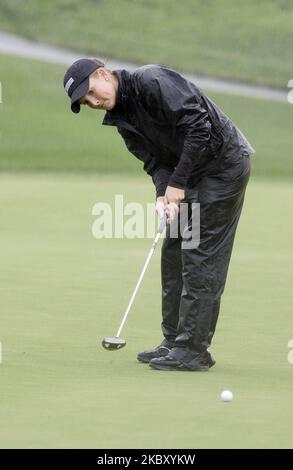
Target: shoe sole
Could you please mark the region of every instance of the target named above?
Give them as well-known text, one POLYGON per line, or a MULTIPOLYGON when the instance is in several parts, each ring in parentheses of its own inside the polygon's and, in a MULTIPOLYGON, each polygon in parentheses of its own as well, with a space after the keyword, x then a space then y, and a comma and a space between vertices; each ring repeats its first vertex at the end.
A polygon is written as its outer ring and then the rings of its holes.
POLYGON ((183 370, 181 369, 177 369, 170 366, 158 366, 153 364, 149 364, 150 367, 155 370, 166 371, 174 371, 183 370))
POLYGON ((137 360, 142 363, 148 363, 152 360, 150 359, 143 359, 137 356, 137 360))
POLYGON ((203 372, 207 372, 209 369, 209 367, 205 367, 196 369, 190 369, 184 366, 179 366, 175 368, 174 367, 165 365, 149 364, 150 367, 155 370, 166 371, 181 371, 194 372, 198 371, 203 372))
MULTIPOLYGON (((149 364, 152 359, 153 359, 155 358, 149 359, 144 359, 137 356, 137 360, 142 363, 149 364)), ((212 360, 214 361, 212 361, 208 364, 208 368, 212 368, 216 363, 216 361, 212 360)), ((173 368, 171 369, 165 369, 168 370, 174 370, 173 368)), ((191 369, 187 369, 185 370, 189 370, 191 369)), ((159 357, 161 357, 160 355, 159 357)))
POLYGON ((163 354, 149 358, 148 360, 148 358, 144 358, 138 355, 137 358, 138 361, 144 363, 149 363, 152 359, 156 359, 160 357, 165 357, 170 351, 170 349, 168 348, 162 347, 162 349, 166 349, 166 353, 164 354, 163 354))

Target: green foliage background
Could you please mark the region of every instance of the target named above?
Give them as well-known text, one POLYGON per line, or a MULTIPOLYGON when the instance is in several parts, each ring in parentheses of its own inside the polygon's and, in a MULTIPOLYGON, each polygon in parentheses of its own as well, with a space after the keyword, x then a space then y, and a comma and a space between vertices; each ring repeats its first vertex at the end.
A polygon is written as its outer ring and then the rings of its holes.
POLYGON ((0 30, 12 32, 35 40, 66 47, 76 51, 111 58, 123 59, 140 63, 164 63, 182 70, 225 78, 280 87, 285 87, 292 76, 293 4, 291 0, 186 0, 178 2, 174 0, 2 0, 0 4, 0 30))

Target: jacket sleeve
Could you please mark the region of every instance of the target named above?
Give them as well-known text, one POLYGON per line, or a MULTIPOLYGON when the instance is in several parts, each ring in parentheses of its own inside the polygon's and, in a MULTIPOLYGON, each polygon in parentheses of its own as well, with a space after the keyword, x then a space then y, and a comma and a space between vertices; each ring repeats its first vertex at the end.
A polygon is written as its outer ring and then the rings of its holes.
POLYGON ((156 189, 156 197, 163 196, 168 185, 169 179, 172 173, 172 169, 162 166, 158 166, 157 161, 150 153, 145 150, 142 150, 142 147, 133 134, 125 129, 117 127, 118 131, 122 137, 128 149, 133 155, 144 163, 143 168, 145 172, 151 176, 156 189))
POLYGON ((202 156, 206 153, 211 134, 211 124, 209 120, 207 111, 202 107, 200 97, 200 90, 175 71, 159 66, 149 66, 144 73, 140 75, 141 89, 146 107, 149 109, 150 113, 154 113, 156 109, 159 109, 167 123, 183 136, 183 145, 178 164, 170 176, 168 183, 169 185, 177 188, 184 189, 194 167, 202 156))
POLYGON ((152 179, 154 184, 156 188, 156 196, 157 198, 163 196, 164 196, 167 187, 169 183, 170 178, 172 174, 172 170, 170 168, 166 167, 160 166, 153 171, 152 175, 152 179))

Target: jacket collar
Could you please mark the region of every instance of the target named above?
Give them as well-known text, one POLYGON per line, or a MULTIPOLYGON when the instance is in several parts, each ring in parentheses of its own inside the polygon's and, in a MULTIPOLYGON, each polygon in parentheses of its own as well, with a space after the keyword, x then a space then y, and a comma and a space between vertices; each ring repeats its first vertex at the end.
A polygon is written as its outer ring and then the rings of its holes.
POLYGON ((113 72, 116 76, 118 80, 118 86, 117 99, 115 108, 112 109, 114 110, 118 104, 123 106, 126 102, 129 94, 130 84, 130 75, 131 75, 127 70, 121 69, 123 70, 117 70, 113 72))
POLYGON ((123 70, 117 70, 113 71, 118 80, 118 87, 115 107, 111 111, 107 111, 104 118, 102 124, 114 124, 114 122, 118 116, 123 117, 126 113, 125 107, 127 106, 128 97, 130 93, 130 78, 131 74, 127 70, 121 69, 123 70))

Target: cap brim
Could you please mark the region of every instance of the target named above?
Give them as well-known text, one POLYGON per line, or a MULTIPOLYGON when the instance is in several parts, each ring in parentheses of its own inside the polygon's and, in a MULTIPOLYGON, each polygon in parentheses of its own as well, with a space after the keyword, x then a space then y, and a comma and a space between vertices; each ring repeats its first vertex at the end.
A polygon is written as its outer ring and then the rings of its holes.
POLYGON ((75 113, 79 113, 80 111, 80 104, 78 103, 79 99, 86 95, 89 89, 89 77, 87 77, 74 91, 71 97, 71 110, 75 113))

